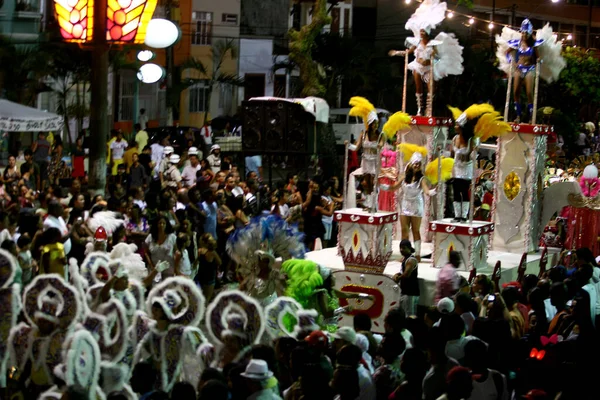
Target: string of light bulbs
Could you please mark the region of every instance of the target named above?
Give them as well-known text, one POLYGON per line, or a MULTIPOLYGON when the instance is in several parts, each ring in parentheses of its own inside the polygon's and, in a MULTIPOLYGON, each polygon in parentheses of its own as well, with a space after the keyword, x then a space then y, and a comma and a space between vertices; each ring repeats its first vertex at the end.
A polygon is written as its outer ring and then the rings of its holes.
MULTIPOLYGON (((448 10, 446 17, 451 20, 456 15, 463 17, 467 20, 467 25, 471 26, 476 24, 476 22, 481 22, 487 24, 489 30, 493 30, 496 26, 501 27, 508 27, 517 30, 521 29, 510 24, 499 23, 492 20, 477 17, 472 15, 461 13, 457 11, 453 10, 448 10)), ((570 32, 555 32, 556 35, 565 35, 567 41, 573 40, 573 34, 570 32)), ((408 3, 412 0, 404 0, 408 3)))
MULTIPOLYGON (((461 13, 455 10, 448 10, 446 16, 448 19, 452 19, 456 15, 463 17, 467 20, 467 24, 471 26, 478 22, 482 22, 487 24, 489 30, 493 30, 496 25, 500 27, 508 27, 512 29, 518 30, 521 28, 513 26, 509 24, 497 23, 492 20, 476 17, 472 15, 468 14, 461 13)), ((567 41, 573 40, 573 34, 570 32, 555 32, 555 35, 565 35, 567 41)), ((413 0, 405 0, 405 4, 410 4, 413 0)), ((422 2, 422 0, 417 0, 418 2, 422 2)), ((556 2, 555 0, 551 1, 556 2)))

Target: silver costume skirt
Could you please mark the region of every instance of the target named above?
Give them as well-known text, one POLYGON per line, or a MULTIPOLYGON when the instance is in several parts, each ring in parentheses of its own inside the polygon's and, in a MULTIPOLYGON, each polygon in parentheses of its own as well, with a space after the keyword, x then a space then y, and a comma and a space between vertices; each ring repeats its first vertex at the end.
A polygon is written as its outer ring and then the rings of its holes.
POLYGON ((455 159, 453 170, 453 178, 467 180, 473 180, 473 161, 466 162, 455 159))
POLYGON ((362 157, 361 166, 361 167, 363 174, 375 175, 377 174, 377 170, 378 160, 377 154, 369 154, 363 153, 362 157))
POLYGON ((401 215, 405 216, 416 217, 423 217, 424 211, 424 203, 423 192, 419 181, 411 184, 402 183, 403 192, 401 204, 401 215))

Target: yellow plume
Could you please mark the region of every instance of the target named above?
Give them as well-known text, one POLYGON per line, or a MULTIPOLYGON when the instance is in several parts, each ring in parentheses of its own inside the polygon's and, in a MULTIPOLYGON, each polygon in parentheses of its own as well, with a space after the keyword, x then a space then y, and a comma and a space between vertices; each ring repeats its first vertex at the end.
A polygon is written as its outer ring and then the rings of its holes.
MULTIPOLYGON (((437 158, 426 165, 425 171, 425 175, 432 185, 436 185, 438 182, 438 170, 439 158, 437 158)), ((444 182, 452 178, 452 171, 454 163, 454 159, 447 157, 442 159, 441 176, 442 181, 444 182)))
POLYGON ((453 119, 456 120, 462 115, 463 111, 457 108, 451 106, 447 106, 448 108, 451 112, 453 116, 453 119))
POLYGON ((487 113, 493 112, 495 111, 492 105, 490 104, 485 103, 481 104, 478 104, 472 105, 464 111, 467 115, 467 119, 470 120, 479 117, 484 114, 487 113))
POLYGON ((397 146, 397 150, 401 152, 403 155, 403 159, 405 163, 409 162, 412 156, 415 152, 419 152, 423 155, 423 159, 427 157, 427 148, 408 143, 403 143, 397 146))
POLYGON ((407 113, 401 112, 396 112, 390 117, 383 127, 383 131, 390 140, 393 140, 395 136, 398 131, 403 130, 410 126, 411 118, 407 113))
POLYGON ((351 98, 349 103, 351 107, 352 107, 348 115, 362 118, 366 128, 368 127, 367 118, 370 112, 376 110, 372 103, 371 103, 365 98, 356 96, 351 98))
POLYGON ((499 112, 495 111, 484 114, 480 117, 474 129, 474 136, 480 138, 481 141, 485 141, 491 137, 498 137, 512 130, 511 126, 505 122, 499 112))
MULTIPOLYGON (((475 118, 479 117, 485 113, 494 112, 494 109, 492 105, 485 103, 481 104, 476 104, 472 105, 463 112, 467 115, 467 120, 471 120, 475 118)), ((447 107, 452 113, 454 120, 458 119, 463 113, 460 109, 450 106, 447 107)))

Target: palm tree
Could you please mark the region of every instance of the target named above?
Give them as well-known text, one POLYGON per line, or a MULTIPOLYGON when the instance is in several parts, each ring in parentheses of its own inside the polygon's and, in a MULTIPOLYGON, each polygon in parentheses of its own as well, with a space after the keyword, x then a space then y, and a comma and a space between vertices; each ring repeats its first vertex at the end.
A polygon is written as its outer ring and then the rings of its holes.
POLYGON ((212 62, 212 66, 197 58, 190 58, 183 63, 181 67, 185 70, 188 69, 196 71, 201 78, 187 78, 183 81, 188 87, 199 83, 203 83, 207 89, 207 97, 206 102, 208 111, 204 113, 204 123, 208 121, 209 110, 211 102, 212 93, 215 88, 223 86, 243 86, 244 82, 238 75, 221 71, 228 55, 233 59, 238 58, 238 49, 233 40, 229 39, 215 42, 212 46, 210 51, 212 62))
POLYGON ((4 98, 21 104, 30 105, 34 105, 38 94, 46 89, 42 81, 48 70, 47 62, 36 46, 15 45, 6 40, 0 38, 0 98, 4 98))
POLYGON ((72 117, 76 117, 80 126, 81 126, 83 119, 89 111, 85 99, 80 96, 80 85, 83 84, 83 93, 85 93, 91 74, 91 62, 90 53, 80 49, 77 45, 61 43, 46 43, 40 47, 40 53, 44 54, 48 60, 48 72, 45 78, 45 82, 51 89, 58 99, 58 103, 57 112, 63 116, 66 130, 68 143, 72 146, 72 138, 69 128, 69 122, 72 117), (69 101, 74 93, 76 99, 69 101))

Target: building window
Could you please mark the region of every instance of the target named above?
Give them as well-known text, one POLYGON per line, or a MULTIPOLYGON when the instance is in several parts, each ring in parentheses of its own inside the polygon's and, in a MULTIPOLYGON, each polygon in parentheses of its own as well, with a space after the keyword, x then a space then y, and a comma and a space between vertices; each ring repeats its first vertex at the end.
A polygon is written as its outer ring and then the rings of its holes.
POLYGON ((206 112, 208 107, 208 99, 209 89, 204 83, 200 83, 193 86, 189 88, 189 113, 198 112, 206 112))
POLYGON ((192 45, 211 45, 213 16, 211 12, 193 12, 192 16, 196 24, 196 30, 192 34, 192 45))
POLYGON ((225 84, 220 85, 219 102, 218 106, 223 112, 227 114, 231 108, 233 96, 233 86, 225 84))
POLYGON ((222 16, 222 23, 226 24, 237 25, 238 21, 238 16, 237 14, 233 14, 223 13, 222 16))

